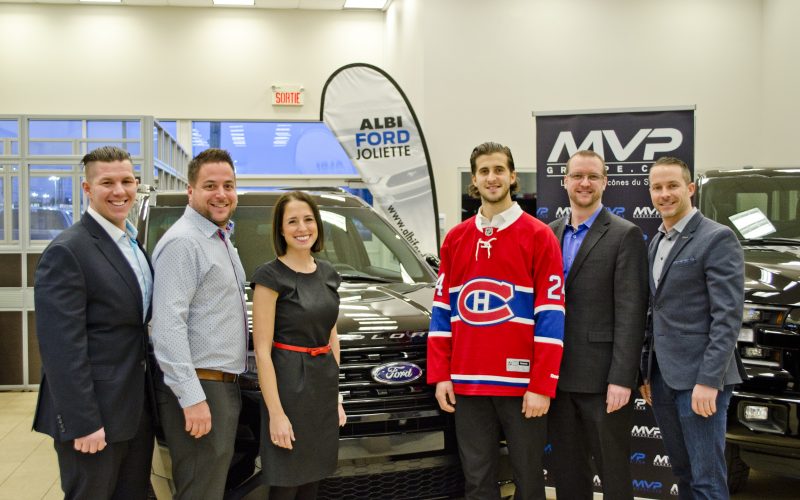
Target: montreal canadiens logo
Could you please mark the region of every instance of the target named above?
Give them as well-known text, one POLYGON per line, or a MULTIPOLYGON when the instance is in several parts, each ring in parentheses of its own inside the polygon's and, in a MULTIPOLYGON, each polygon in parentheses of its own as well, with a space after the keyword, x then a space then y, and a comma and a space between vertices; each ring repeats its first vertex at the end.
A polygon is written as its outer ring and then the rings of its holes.
POLYGON ((490 325, 504 322, 514 317, 514 313, 508 303, 514 296, 514 287, 511 283, 484 278, 477 278, 466 283, 459 292, 457 305, 459 317, 468 324, 477 325, 490 325))
POLYGON ((378 382, 386 384, 400 384, 409 383, 421 377, 423 372, 420 366, 409 362, 394 362, 380 365, 374 368, 371 372, 373 379, 378 382))

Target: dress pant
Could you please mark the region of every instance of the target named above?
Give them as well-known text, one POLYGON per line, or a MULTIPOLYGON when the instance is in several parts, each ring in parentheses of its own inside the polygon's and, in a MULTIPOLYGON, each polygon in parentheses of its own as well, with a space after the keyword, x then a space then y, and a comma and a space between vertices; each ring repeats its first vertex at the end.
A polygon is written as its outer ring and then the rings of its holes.
POLYGON ((158 381, 156 387, 156 395, 159 407, 159 414, 172 461, 172 475, 176 490, 175 500, 219 500, 223 498, 228 471, 234 450, 234 446, 241 404, 241 399, 238 384, 232 383, 200 380, 201 384, 211 411, 212 427, 210 432, 200 438, 194 438, 185 429, 184 413, 175 395, 162 381, 158 381))
POLYGON ((724 456, 727 410, 732 394, 733 385, 726 386, 717 394, 715 414, 708 418, 695 414, 691 407, 692 390, 674 390, 667 385, 655 363, 651 376, 651 388, 654 412, 670 462, 673 473, 678 479, 679 500, 715 500, 728 498, 726 461, 724 456))
POLYGON ((151 411, 147 402, 150 398, 145 398, 145 403, 136 435, 130 440, 108 443, 103 450, 94 454, 83 453, 74 449, 74 440, 60 442, 55 440, 54 445, 58 457, 61 485, 66 500, 100 500, 104 499, 123 500, 143 500, 147 498, 154 442, 151 411))
POLYGON ((633 400, 615 412, 607 413, 606 394, 566 392, 558 390, 548 413, 548 431, 553 450, 551 463, 558 498, 574 500, 592 500, 593 476, 591 465, 592 456, 601 481, 605 499, 633 499, 633 492, 630 465, 630 436, 633 414, 633 400))
POLYGON ((497 483, 500 431, 505 435, 516 488, 514 499, 520 500, 545 500, 545 493, 542 460, 546 438, 546 417, 527 418, 521 413, 523 397, 493 396, 470 396, 458 395, 455 416, 456 436, 465 479, 465 500, 487 500, 500 498, 500 491, 497 483))

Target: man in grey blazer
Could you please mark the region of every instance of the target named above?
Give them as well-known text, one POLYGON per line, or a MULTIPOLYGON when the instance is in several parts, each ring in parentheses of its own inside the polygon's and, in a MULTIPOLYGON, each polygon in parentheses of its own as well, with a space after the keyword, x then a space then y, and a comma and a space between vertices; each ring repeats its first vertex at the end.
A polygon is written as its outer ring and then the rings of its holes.
POLYGON ((589 499, 593 497, 591 459, 593 455, 606 498, 633 499, 630 471, 630 434, 633 412, 631 391, 636 385, 639 362, 644 333, 647 304, 647 254, 642 232, 637 226, 605 210, 600 199, 608 181, 603 157, 592 151, 578 151, 569 159, 564 182, 570 201, 570 214, 550 224, 562 246, 565 281, 565 323, 564 350, 556 397, 553 401, 548 416, 549 437, 553 446, 552 470, 559 498, 589 499))
POLYGON ((678 479, 680 499, 728 499, 726 467, 724 457, 726 413, 734 385, 742 380, 734 352, 741 325, 744 294, 744 268, 742 248, 731 229, 704 217, 690 202, 695 189, 688 166, 678 158, 662 157, 652 165, 649 177, 651 200, 664 221, 649 248, 650 286, 650 319, 643 372, 646 376, 641 392, 652 405, 674 473, 678 479))

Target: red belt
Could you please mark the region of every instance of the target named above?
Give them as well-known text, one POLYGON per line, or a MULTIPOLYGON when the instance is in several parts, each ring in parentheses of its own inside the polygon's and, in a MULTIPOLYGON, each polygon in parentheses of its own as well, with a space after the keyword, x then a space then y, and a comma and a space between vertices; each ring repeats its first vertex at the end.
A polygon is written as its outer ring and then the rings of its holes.
POLYGON ((331 351, 331 346, 327 345, 320 347, 316 347, 312 348, 308 347, 303 347, 285 344, 277 342, 273 342, 273 347, 277 348, 291 351, 307 353, 312 356, 316 356, 326 354, 331 351))

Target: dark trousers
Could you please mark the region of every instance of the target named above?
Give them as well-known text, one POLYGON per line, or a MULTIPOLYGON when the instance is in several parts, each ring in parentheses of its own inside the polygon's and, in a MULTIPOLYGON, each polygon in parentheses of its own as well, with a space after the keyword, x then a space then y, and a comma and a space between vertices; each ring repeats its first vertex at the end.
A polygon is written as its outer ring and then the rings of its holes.
POLYGON ((553 449, 551 464, 558 497, 568 499, 589 500, 593 498, 593 475, 591 467, 592 456, 602 484, 604 499, 633 499, 633 493, 630 469, 630 436, 633 414, 633 398, 626 406, 612 413, 606 413, 606 394, 564 392, 559 390, 548 411, 548 433, 553 449))
POLYGON ((94 454, 83 453, 74 449, 74 440, 62 442, 55 441, 54 445, 58 459, 61 484, 65 499, 70 500, 86 499, 143 500, 147 498, 154 442, 151 415, 149 404, 145 404, 136 435, 130 440, 110 443, 101 451, 94 454))
POLYGON ((160 418, 170 453, 172 464, 172 475, 176 490, 175 499, 198 500, 219 500, 223 498, 228 471, 233 454, 239 414, 241 409, 241 400, 238 384, 232 383, 200 380, 211 411, 212 427, 210 432, 201 438, 194 438, 185 429, 184 413, 172 391, 162 382, 157 382, 156 391, 160 418))
POLYGON ((526 419, 522 413, 522 397, 468 396, 458 395, 455 416, 456 434, 465 480, 465 498, 477 500, 500 499, 500 493, 497 481, 497 469, 499 457, 499 442, 501 428, 505 436, 516 487, 515 499, 520 500, 536 499, 545 500, 542 459, 546 438, 546 421, 544 417, 526 419))

